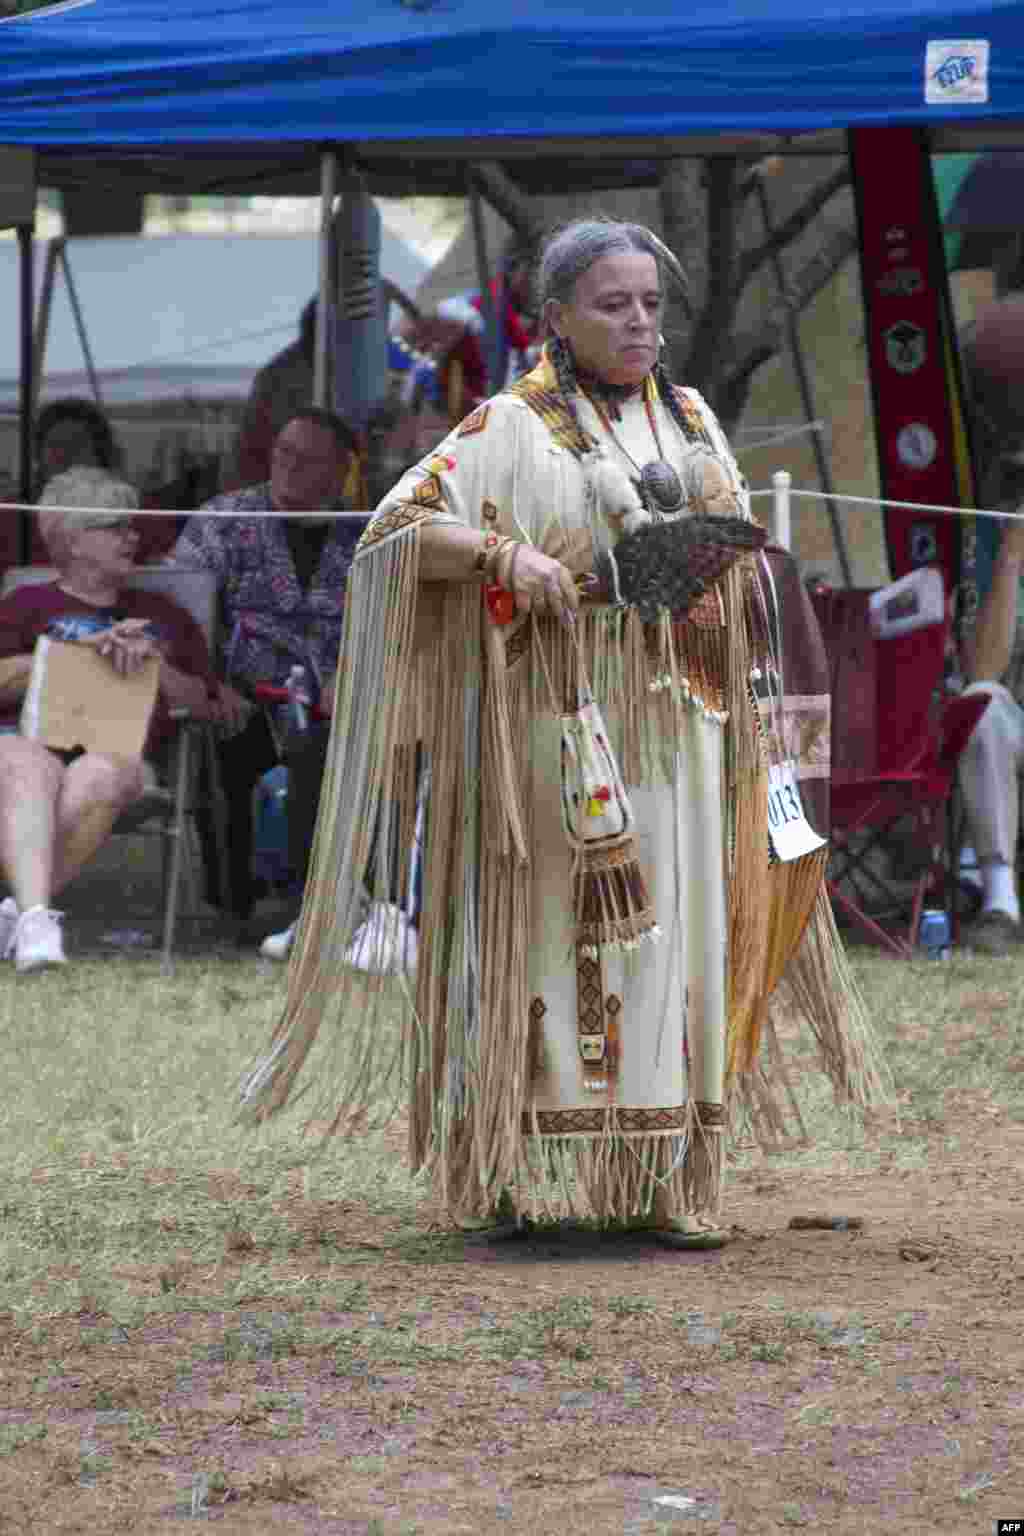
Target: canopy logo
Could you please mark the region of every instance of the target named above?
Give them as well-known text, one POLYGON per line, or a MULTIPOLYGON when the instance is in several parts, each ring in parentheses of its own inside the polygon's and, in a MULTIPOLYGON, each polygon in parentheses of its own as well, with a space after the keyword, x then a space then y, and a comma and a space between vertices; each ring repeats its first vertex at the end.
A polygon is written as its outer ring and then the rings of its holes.
POLYGON ((945 40, 928 42, 926 50, 925 71, 925 103, 947 105, 985 103, 989 98, 988 84, 989 44, 987 40, 945 40))
POLYGON ((44 12, 51 16, 57 13, 78 9, 95 3, 95 0, 0 0, 0 23, 31 19, 39 16, 44 12))

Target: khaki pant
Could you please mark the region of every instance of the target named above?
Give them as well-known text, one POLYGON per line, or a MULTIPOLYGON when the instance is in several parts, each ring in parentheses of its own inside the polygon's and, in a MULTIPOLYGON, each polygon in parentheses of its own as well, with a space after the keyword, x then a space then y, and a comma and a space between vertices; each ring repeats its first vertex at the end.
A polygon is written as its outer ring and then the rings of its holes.
POLYGON ((1019 819, 1020 776, 1024 767, 1024 711, 1003 684, 981 682, 969 685, 964 694, 990 693, 991 701, 974 730, 960 761, 959 779, 967 817, 969 838, 980 861, 993 860, 1015 866, 1019 819))

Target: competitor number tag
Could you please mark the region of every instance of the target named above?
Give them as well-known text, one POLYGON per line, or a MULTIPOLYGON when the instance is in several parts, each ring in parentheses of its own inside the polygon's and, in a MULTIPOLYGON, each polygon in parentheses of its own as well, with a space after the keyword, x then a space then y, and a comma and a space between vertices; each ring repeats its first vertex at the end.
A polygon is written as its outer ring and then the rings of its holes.
POLYGON ((795 774, 795 765, 791 758, 782 763, 769 766, 768 803, 769 834, 772 847, 780 862, 789 862, 823 847, 826 841, 814 831, 806 819, 795 774))

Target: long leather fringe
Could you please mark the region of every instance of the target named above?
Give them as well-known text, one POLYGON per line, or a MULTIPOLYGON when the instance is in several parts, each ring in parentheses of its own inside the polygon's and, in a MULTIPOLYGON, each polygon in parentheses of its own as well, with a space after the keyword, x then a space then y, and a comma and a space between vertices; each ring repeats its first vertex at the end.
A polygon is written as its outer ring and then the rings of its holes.
POLYGON ((560 697, 574 697, 577 642, 595 692, 616 722, 614 747, 627 784, 672 783, 676 770, 681 711, 696 708, 727 725, 723 790, 727 827, 730 1070, 769 1135, 785 1117, 761 1064, 779 1045, 763 1006, 783 968, 778 994, 809 1017, 838 1096, 859 1104, 880 1102, 887 1086, 831 918, 817 865, 768 870, 766 766, 747 691, 752 645, 745 621, 745 570, 736 567, 718 587, 712 622, 643 626, 631 611, 583 609, 575 642, 543 618, 516 649, 485 619, 478 587, 445 588, 417 656, 418 532, 415 523, 355 561, 347 593, 342 671, 311 871, 291 965, 286 1010, 248 1088, 244 1112, 259 1120, 293 1097, 305 1062, 330 1130, 408 1106, 411 1165, 431 1168, 447 1210, 459 1221, 487 1215, 507 1187, 561 1215, 576 1210, 604 1220, 648 1213, 660 1189, 676 1209, 715 1210, 721 1189, 724 1142, 719 1128, 702 1128, 694 1106, 687 1135, 621 1137, 564 1138, 523 1137, 533 1057, 527 984, 531 878, 532 725, 550 705, 530 649, 541 638, 560 697), (362 914, 363 880, 380 896, 406 861, 414 803, 414 746, 419 739, 430 760, 432 779, 416 993, 395 979, 363 977, 344 967, 344 951, 362 914))

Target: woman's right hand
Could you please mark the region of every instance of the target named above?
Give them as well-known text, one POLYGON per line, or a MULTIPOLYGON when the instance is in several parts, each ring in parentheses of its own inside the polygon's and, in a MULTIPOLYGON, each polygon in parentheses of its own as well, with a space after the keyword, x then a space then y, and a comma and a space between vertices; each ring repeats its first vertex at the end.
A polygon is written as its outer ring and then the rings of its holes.
POLYGON ((499 575, 501 584, 511 589, 519 612, 555 617, 563 624, 570 625, 579 606, 579 595, 571 572, 564 564, 545 555, 528 543, 517 543, 513 557, 502 560, 499 575))
POLYGON ((20 702, 29 684, 33 663, 33 653, 23 653, 0 659, 0 704, 9 705, 20 702))

